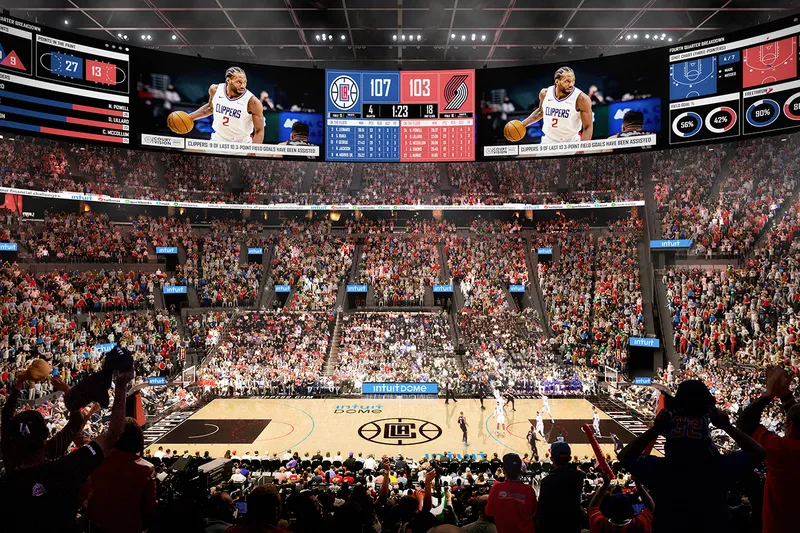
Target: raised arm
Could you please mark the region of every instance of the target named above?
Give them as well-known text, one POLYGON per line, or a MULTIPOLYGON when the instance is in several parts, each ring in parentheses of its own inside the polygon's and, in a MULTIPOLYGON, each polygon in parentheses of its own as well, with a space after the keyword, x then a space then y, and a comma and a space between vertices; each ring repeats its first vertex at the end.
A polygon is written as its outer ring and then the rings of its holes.
POLYGON ((207 117, 213 114, 213 106, 212 101, 215 95, 217 88, 217 84, 213 84, 208 88, 209 100, 195 111, 189 114, 189 117, 194 121, 207 117))
POLYGON ((254 128, 252 144, 262 144, 264 137, 264 122, 263 107, 260 101, 254 96, 251 97, 248 103, 248 112, 251 114, 254 128))
POLYGON ((383 472, 383 481, 378 499, 376 503, 378 507, 384 503, 387 500, 389 492, 390 478, 391 470, 390 463, 388 457, 384 456, 382 460, 383 472))
POLYGON ((539 94, 539 105, 527 118, 522 121, 522 124, 526 127, 543 119, 543 102, 547 92, 547 88, 542 88, 539 94))
POLYGON ((125 408, 127 396, 127 384, 133 379, 134 373, 132 371, 124 373, 115 372, 115 380, 114 403, 112 407, 110 421, 107 431, 96 438, 95 440, 102 449, 104 456, 108 454, 116 443, 124 431, 125 419, 125 408))

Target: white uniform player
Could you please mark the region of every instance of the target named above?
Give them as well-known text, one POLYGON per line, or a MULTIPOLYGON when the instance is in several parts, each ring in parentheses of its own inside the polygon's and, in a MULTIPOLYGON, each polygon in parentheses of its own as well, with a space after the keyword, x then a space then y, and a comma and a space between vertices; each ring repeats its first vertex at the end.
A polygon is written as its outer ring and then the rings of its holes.
POLYGON ((547 413, 550 417, 552 422, 554 423, 554 419, 549 405, 549 400, 547 396, 543 395, 542 396, 543 404, 541 410, 542 413, 547 413))
POLYGON ((536 425, 535 432, 540 435, 543 439, 545 438, 544 431, 543 417, 542 417, 541 413, 537 412, 536 419, 536 425))
POLYGON ((251 135, 253 131, 253 119, 248 110, 248 104, 253 94, 248 90, 238 97, 232 99, 227 96, 225 83, 217 84, 217 89, 212 100, 213 118, 211 140, 247 144, 252 143, 251 135))
POLYGON ((496 427, 496 434, 499 435, 501 430, 502 430, 504 436, 506 430, 505 421, 504 401, 503 401, 502 397, 497 400, 495 409, 496 427))
POLYGON ((596 408, 597 407, 593 407, 593 429, 596 436, 601 436, 600 427, 600 419, 599 414, 596 408))
POLYGON ((542 103, 543 122, 542 129, 544 136, 541 140, 541 144, 547 144, 569 142, 577 142, 581 140, 580 132, 582 127, 581 115, 577 108, 577 99, 583 92, 575 86, 566 98, 559 99, 555 93, 555 86, 550 86, 542 103))

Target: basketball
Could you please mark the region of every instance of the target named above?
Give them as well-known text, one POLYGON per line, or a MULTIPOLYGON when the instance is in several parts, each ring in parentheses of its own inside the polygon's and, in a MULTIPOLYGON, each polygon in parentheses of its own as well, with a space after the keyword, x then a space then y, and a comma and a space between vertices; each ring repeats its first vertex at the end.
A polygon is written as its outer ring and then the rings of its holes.
POLYGON ((506 139, 513 142, 517 142, 521 140, 526 134, 526 129, 522 122, 518 120, 511 120, 505 125, 504 130, 504 135, 506 139))
POLYGON ((52 370, 51 365, 42 359, 35 359, 28 369, 28 373, 32 380, 37 381, 41 380, 51 374, 52 370))
POLYGON ((188 134, 193 128, 194 123, 190 116, 185 111, 176 111, 169 114, 167 120, 167 126, 174 132, 178 134, 188 134))

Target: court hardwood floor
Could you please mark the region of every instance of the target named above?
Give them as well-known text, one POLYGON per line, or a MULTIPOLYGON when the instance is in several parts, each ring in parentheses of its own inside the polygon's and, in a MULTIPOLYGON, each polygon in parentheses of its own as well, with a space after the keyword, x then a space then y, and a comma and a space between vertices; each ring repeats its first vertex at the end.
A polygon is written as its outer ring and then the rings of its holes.
MULTIPOLYGON (((378 456, 400 454, 417 459, 429 454, 449 452, 459 454, 482 452, 486 454, 515 452, 521 455, 531 452, 525 437, 542 404, 541 400, 516 400, 516 412, 508 405, 506 411, 506 433, 496 433, 495 401, 486 399, 484 411, 477 400, 464 399, 448 405, 442 400, 391 399, 382 401, 330 399, 216 399, 149 445, 152 453, 160 446, 180 452, 209 451, 213 457, 221 457, 228 449, 241 455, 258 451, 260 456, 292 450, 313 455, 318 450, 346 456, 350 451, 378 456), (461 443, 462 435, 457 420, 462 410, 468 424, 468 446, 461 443)), ((577 456, 592 455, 592 450, 579 426, 592 421, 592 404, 585 399, 550 399, 554 425, 545 414, 545 434, 552 442, 561 431, 577 456)), ((635 437, 600 410, 602 437, 598 439, 605 453, 613 453, 612 431, 626 444, 635 437)), ((537 450, 542 458, 549 449, 549 445, 540 439, 537 450)))

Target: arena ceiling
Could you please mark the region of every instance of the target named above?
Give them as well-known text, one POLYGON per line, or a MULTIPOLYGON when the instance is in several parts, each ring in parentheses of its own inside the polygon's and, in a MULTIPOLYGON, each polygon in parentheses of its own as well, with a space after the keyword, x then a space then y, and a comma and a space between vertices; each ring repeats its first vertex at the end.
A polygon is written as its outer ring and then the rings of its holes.
POLYGON ((799 1, 739 0, 5 0, 0 3, 12 16, 104 39, 126 40, 132 44, 180 53, 247 62, 325 68, 491 68, 517 64, 555 62, 612 55, 708 37, 792 15, 800 11, 799 1))

